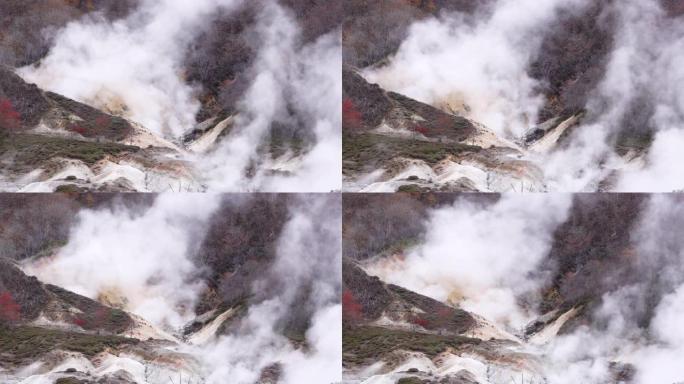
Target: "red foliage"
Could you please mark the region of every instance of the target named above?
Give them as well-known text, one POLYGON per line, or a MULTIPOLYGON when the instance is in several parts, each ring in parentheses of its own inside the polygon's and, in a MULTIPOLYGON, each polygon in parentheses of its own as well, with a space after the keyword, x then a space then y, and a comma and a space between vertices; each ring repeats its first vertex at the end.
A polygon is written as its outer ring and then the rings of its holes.
POLYGON ((423 135, 427 135, 429 131, 425 126, 419 125, 415 125, 412 129, 414 131, 423 135))
POLYGON ((10 292, 3 292, 0 296, 0 320, 9 321, 11 322, 19 320, 21 311, 20 305, 16 303, 12 296, 10 292))
POLYGON ((78 317, 79 318, 74 318, 72 322, 76 325, 84 329, 87 322, 85 319, 78 317))
POLYGON ((86 127, 83 126, 78 124, 71 124, 68 129, 81 135, 84 136, 87 131, 86 127))
POLYGON ((411 320, 412 323, 422 327, 425 328, 427 328, 429 324, 429 322, 427 319, 416 317, 411 320))
POLYGON ((361 319, 362 313, 362 305, 358 303, 353 294, 349 289, 345 289, 342 296, 343 317, 345 320, 356 321, 361 319))
POLYGON ((9 129, 18 129, 21 124, 21 117, 20 113, 16 111, 12 103, 9 99, 5 98, 0 98, 0 128, 9 129))
POLYGON ((348 128, 357 129, 361 127, 362 123, 362 118, 361 114, 356 107, 351 99, 345 98, 342 105, 343 127, 348 128))

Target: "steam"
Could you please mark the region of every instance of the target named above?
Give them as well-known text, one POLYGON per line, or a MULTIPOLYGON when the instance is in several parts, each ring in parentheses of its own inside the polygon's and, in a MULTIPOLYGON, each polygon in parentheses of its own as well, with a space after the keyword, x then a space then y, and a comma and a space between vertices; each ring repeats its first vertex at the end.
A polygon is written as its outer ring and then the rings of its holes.
POLYGON ((462 114, 484 124, 500 136, 518 137, 536 121, 538 110, 544 101, 534 90, 539 84, 527 74, 527 68, 539 47, 544 33, 560 10, 584 4, 581 0, 564 1, 500 0, 493 4, 490 14, 477 15, 473 17, 457 13, 443 14, 438 19, 432 18, 411 25, 408 37, 387 66, 367 70, 364 75, 372 82, 376 82, 385 88, 433 105, 462 114))
POLYGON ((57 285, 82 295, 116 305, 143 317, 157 325, 172 328, 179 328, 194 317, 194 304, 203 285, 197 277, 198 270, 192 259, 192 253, 210 216, 218 206, 220 196, 211 194, 193 195, 179 195, 165 194, 159 196, 151 207, 143 213, 138 214, 122 207, 112 209, 84 210, 79 213, 77 225, 72 228, 68 243, 52 258, 45 261, 39 260, 28 267, 27 272, 36 275, 40 280, 57 285))
POLYGON ((620 288, 603 296, 601 306, 593 315, 592 324, 581 327, 571 334, 559 337, 549 346, 547 351, 551 364, 547 367, 550 383, 603 382, 612 376, 608 366, 612 363, 632 364, 636 369, 635 383, 644 384, 658 382, 669 383, 682 382, 684 376, 679 368, 678 358, 684 351, 684 339, 679 331, 684 318, 684 246, 679 235, 671 230, 683 224, 684 204, 677 197, 665 195, 654 195, 632 235, 637 247, 638 258, 635 262, 638 273, 638 281, 626 284, 620 288), (644 318, 649 319, 647 329, 641 326, 639 321, 644 318))
MULTIPOLYGON (((680 78, 672 60, 678 56, 673 51, 677 46, 677 32, 671 28, 678 21, 667 21, 658 1, 630 1, 619 2, 612 10, 616 15, 618 28, 614 33, 615 44, 602 81, 594 93, 587 107, 590 115, 590 122, 578 128, 568 148, 553 153, 545 163, 545 172, 554 190, 569 190, 573 191, 596 190, 599 182, 614 169, 627 168, 627 174, 618 182, 617 190, 662 191, 672 190, 665 185, 672 182, 662 181, 663 172, 673 169, 662 162, 663 157, 670 157, 673 152, 666 143, 657 143, 651 150, 653 165, 632 173, 628 171, 630 167, 617 157, 613 149, 618 134, 625 129, 624 124, 636 102, 643 103, 640 98, 646 97, 647 102, 664 103, 656 108, 656 115, 652 116, 648 123, 653 125, 658 132, 662 129, 665 115, 672 116, 670 103, 680 78), (657 81, 647 74, 653 71, 660 74, 657 81), (656 24, 665 26, 657 29, 656 24)), ((665 138, 679 140, 671 134, 665 131, 665 138)), ((646 108, 639 107, 640 113, 645 113, 646 108)), ((649 127, 638 127, 643 133, 649 127)))
POLYGON ((262 40, 259 53, 254 69, 256 77, 239 105, 240 110, 235 126, 228 137, 208 158, 205 173, 209 176, 208 184, 210 189, 234 191, 256 190, 277 192, 282 191, 297 191, 326 192, 341 189, 341 43, 338 30, 322 36, 315 41, 302 46, 300 42, 300 29, 291 15, 274 1, 265 3, 256 28, 262 40), (305 129, 313 134, 315 144, 298 156, 288 153, 284 158, 263 160, 264 154, 259 152, 259 147, 268 136, 273 123, 288 121, 288 108, 293 108, 301 119, 305 129), (246 178, 247 168, 257 165, 254 177, 246 178))
POLYGON ((262 370, 275 362, 279 364, 282 370, 281 382, 288 384, 305 382, 328 383, 341 381, 341 307, 340 303, 341 267, 341 201, 338 195, 322 196, 300 198, 291 208, 292 217, 279 237, 277 258, 266 278, 256 282, 253 288, 254 295, 258 297, 271 292, 262 302, 251 306, 239 329, 235 333, 221 338, 216 343, 205 346, 201 352, 207 362, 211 373, 206 380, 210 384, 226 383, 245 384, 256 382, 262 370), (300 309, 310 307, 315 311, 306 335, 309 351, 293 348, 291 343, 277 331, 278 324, 296 308, 300 309), (298 299, 298 292, 310 286, 311 295, 306 303, 298 299))
POLYGON ((177 137, 194 126, 199 103, 194 96, 195 90, 182 79, 182 61, 187 47, 201 23, 219 8, 229 8, 239 3, 239 0, 200 0, 191 2, 175 0, 142 0, 138 9, 124 20, 112 22, 96 16, 68 24, 55 39, 55 44, 46 58, 36 67, 25 67, 19 72, 26 80, 37 83, 41 87, 106 110, 120 113, 146 127, 158 135, 177 137))
MULTIPOLYGON (((179 345, 179 349, 197 357, 202 368, 201 377, 209 384, 230 383, 240 384, 257 382, 263 370, 273 368, 280 383, 292 384, 304 382, 329 383, 341 381, 342 333, 341 288, 341 197, 332 195, 301 195, 290 199, 289 219, 276 241, 276 259, 253 285, 247 314, 233 323, 228 334, 201 345, 179 345), (305 316, 303 325, 305 345, 298 345, 287 337, 283 327, 297 311, 305 316)), ((195 305, 204 286, 199 276, 201 271, 193 261, 194 252, 206 233, 208 221, 221 202, 221 195, 205 194, 163 194, 158 196, 153 205, 142 213, 120 208, 82 211, 67 243, 54 257, 37 261, 26 267, 28 271, 42 280, 104 302, 119 301, 125 309, 143 317, 159 327, 180 329, 195 317, 195 305)))
POLYGON ((654 111, 648 123, 655 127, 654 141, 646 158, 646 166, 634 172, 627 172, 618 182, 618 189, 622 191, 675 191, 684 188, 682 169, 672 166, 684 160, 676 148, 684 141, 684 69, 684 21, 681 17, 667 19, 664 12, 656 1, 630 1, 627 8, 631 9, 630 18, 623 23, 626 32, 638 38, 634 48, 634 56, 638 55, 639 60, 633 59, 631 63, 632 72, 642 90, 640 95, 633 92, 624 96, 633 100, 638 96, 645 95, 654 106, 654 111), (653 72, 658 76, 648 76, 653 72))
MULTIPOLYGON (((581 125, 572 129, 561 145, 546 153, 525 153, 525 157, 537 164, 543 171, 546 186, 553 191, 595 191, 601 188, 622 191, 645 192, 677 191, 684 188, 679 147, 684 143, 684 93, 684 18, 667 16, 662 0, 626 0, 603 5, 604 15, 615 21, 611 49, 601 82, 590 93, 581 125)), ((588 1, 520 1, 498 0, 486 5, 475 15, 443 12, 438 18, 429 18, 412 24, 407 38, 387 64, 380 64, 364 71, 366 78, 386 88, 482 123, 502 138, 516 140, 537 123, 538 112, 543 102, 539 90, 544 86, 527 74, 532 59, 539 54, 541 40, 561 12, 574 12, 590 5, 588 1)))
POLYGON ((616 182, 609 188, 624 192, 671 191, 682 189, 684 173, 674 165, 682 162, 678 149, 684 140, 681 128, 684 124, 684 105, 681 101, 684 82, 684 72, 681 68, 684 63, 684 23, 681 18, 668 18, 659 0, 629 0, 614 3, 608 7, 615 16, 617 28, 613 33, 614 44, 603 79, 592 95, 587 107, 587 121, 574 130, 568 145, 553 152, 537 162, 543 167, 550 190, 567 191, 590 191, 599 189, 599 183, 617 170, 616 182), (621 135, 635 136, 646 146, 645 153, 633 150, 621 158, 614 149, 621 135), (653 143, 648 142, 648 131, 653 130, 653 143), (642 122, 645 126, 627 127, 642 122))
MULTIPOLYGON (((257 6, 257 57, 250 71, 251 85, 236 107, 233 123, 226 137, 221 137, 213 151, 193 156, 183 152, 184 157, 194 162, 206 189, 211 191, 324 192, 341 189, 341 41, 339 29, 303 44, 298 20, 276 0, 263 0, 257 6), (275 158, 269 149, 272 127, 278 124, 292 126, 299 132, 304 132, 301 146, 275 158)), ((203 0, 190 2, 181 0, 142 0, 137 10, 124 20, 112 22, 96 16, 70 23, 60 31, 50 52, 37 66, 26 67, 18 70, 24 78, 42 87, 135 121, 154 133, 176 141, 196 126, 195 117, 201 106, 196 97, 200 91, 183 79, 183 66, 188 46, 212 15, 220 10, 231 10, 244 3, 240 0, 203 0)))
POLYGON ((537 276, 533 272, 549 251, 554 230, 566 218, 571 200, 570 195, 528 195, 524 197, 505 195, 495 204, 484 206, 465 201, 458 201, 452 206, 433 211, 428 222, 425 242, 407 253, 405 261, 386 269, 382 264, 368 269, 370 273, 378 274, 385 280, 439 300, 457 303, 465 309, 485 316, 502 324, 518 327, 529 321, 529 315, 516 303, 519 295, 531 292, 543 282, 544 276, 537 276))

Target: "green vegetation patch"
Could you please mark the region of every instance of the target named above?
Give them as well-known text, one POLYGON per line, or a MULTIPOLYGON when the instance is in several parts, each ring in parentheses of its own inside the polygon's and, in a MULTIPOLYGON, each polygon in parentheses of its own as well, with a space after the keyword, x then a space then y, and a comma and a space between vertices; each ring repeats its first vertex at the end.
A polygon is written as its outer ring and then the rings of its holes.
POLYGON ((59 349, 82 353, 88 356, 92 356, 109 348, 116 348, 124 345, 137 344, 139 340, 113 335, 96 335, 26 326, 11 327, 7 326, 0 326, 0 359, 5 362, 20 363, 27 360, 33 360, 53 350, 59 349))
POLYGON ((398 380, 396 384, 422 384, 426 383, 426 382, 416 377, 406 377, 398 380))
POLYGON ((66 378, 60 378, 55 381, 55 384, 87 384, 87 382, 85 381, 83 381, 73 377, 68 377, 66 378))
POLYGON ((116 143, 102 143, 76 140, 72 139, 31 134, 15 134, 13 135, 0 136, 0 155, 15 153, 13 161, 15 166, 24 165, 38 165, 53 158, 61 157, 80 160, 89 164, 94 164, 109 155, 137 152, 140 148, 116 143))
POLYGON ((450 348, 457 349, 463 345, 478 345, 482 340, 459 336, 446 336, 399 330, 395 330, 378 327, 366 326, 352 327, 343 329, 343 341, 344 361, 351 363, 362 363, 370 359, 376 360, 384 355, 400 349, 425 353, 428 357, 434 357, 450 348))
POLYGON ((365 167, 384 163, 396 157, 404 157, 423 160, 430 164, 435 164, 451 155, 458 155, 468 152, 478 152, 481 147, 455 143, 448 143, 432 142, 393 137, 369 133, 354 134, 346 133, 343 139, 343 150, 344 170, 353 172, 361 170, 365 167))
POLYGON ((407 184, 400 186, 397 190, 397 192, 408 193, 426 193, 431 191, 430 188, 424 187, 414 184, 407 184))

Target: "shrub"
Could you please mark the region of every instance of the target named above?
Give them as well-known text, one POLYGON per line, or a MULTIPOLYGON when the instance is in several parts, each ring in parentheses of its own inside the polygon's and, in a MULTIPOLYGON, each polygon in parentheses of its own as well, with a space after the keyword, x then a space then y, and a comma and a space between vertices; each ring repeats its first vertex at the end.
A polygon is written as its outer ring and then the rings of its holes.
POLYGON ((362 125, 362 119, 361 114, 356 107, 353 101, 349 98, 344 98, 342 106, 343 124, 343 128, 359 129, 362 125))
POLYGON ((3 292, 0 296, 0 321, 5 322, 17 322, 20 318, 21 310, 20 305, 16 303, 10 292, 3 292))
POLYGON ((362 315, 362 306, 357 301, 353 294, 349 289, 345 289, 342 296, 343 318, 346 321, 357 321, 361 319, 362 315))
POLYGON ((21 116, 19 112, 17 112, 12 103, 9 99, 5 98, 0 98, 0 129, 10 130, 14 130, 18 129, 21 125, 21 116))
POLYGON ((427 136, 427 135, 429 131, 427 127, 420 125, 415 125, 412 129, 413 131, 421 134, 425 136, 427 136))

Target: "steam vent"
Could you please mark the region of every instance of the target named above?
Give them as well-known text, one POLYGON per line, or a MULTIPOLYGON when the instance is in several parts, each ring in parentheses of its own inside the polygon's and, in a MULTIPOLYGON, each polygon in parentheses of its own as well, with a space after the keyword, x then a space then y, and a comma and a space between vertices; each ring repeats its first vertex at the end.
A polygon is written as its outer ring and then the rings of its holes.
POLYGON ((684 0, 0 0, 0 384, 684 384, 684 43, 684 0))

